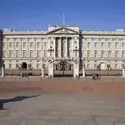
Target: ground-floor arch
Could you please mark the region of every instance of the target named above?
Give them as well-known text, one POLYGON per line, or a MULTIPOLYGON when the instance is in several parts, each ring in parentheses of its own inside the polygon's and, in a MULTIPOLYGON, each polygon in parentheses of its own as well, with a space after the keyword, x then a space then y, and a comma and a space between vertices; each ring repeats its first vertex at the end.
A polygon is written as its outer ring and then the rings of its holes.
POLYGON ((21 65, 22 70, 23 69, 27 69, 27 63, 25 62, 24 61, 21 65))
POLYGON ((54 64, 54 77, 73 77, 73 67, 72 63, 69 62, 64 60, 59 61, 58 63, 54 64))
POLYGON ((100 65, 100 69, 103 70, 107 70, 107 64, 106 64, 103 62, 101 62, 100 65))

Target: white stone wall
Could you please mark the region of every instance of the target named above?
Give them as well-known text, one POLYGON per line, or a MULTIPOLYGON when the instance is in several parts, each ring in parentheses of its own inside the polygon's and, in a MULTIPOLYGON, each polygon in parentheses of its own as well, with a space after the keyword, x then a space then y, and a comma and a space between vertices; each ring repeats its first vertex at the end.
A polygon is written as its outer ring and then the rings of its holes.
POLYGON ((85 58, 86 62, 86 67, 92 69, 96 68, 95 67, 94 65, 98 64, 102 62, 105 62, 106 64, 110 64, 112 69, 121 69, 122 67, 122 61, 125 57, 125 54, 121 54, 124 52, 125 48, 125 36, 118 36, 110 35, 109 37, 108 33, 106 36, 102 35, 101 36, 97 34, 96 33, 93 37, 93 35, 86 35, 88 34, 84 35, 83 33, 84 37, 82 40, 83 46, 82 44, 83 48, 83 57, 85 58), (90 51, 90 54, 88 58, 87 52, 90 51), (109 55, 109 50, 111 53, 110 57, 109 55), (104 52, 104 54, 101 53, 104 52), (96 52, 98 53, 95 53, 96 52))
MULTIPOLYGON (((83 31, 81 32, 83 37, 81 42, 79 36, 81 35, 77 34, 80 28, 77 26, 68 26, 67 25, 66 30, 61 29, 60 30, 61 26, 57 26, 56 28, 53 26, 49 26, 49 31, 19 31, 5 30, 4 33, 4 38, 3 42, 4 44, 3 51, 4 55, 3 59, 5 62, 5 66, 7 69, 10 68, 16 69, 16 64, 22 64, 20 63, 25 62, 28 64, 32 64, 32 68, 36 69, 37 68, 41 69, 42 65, 43 61, 42 63, 43 57, 46 62, 44 61, 47 65, 47 61, 50 57, 62 59, 63 58, 69 59, 75 58, 79 59, 79 47, 82 46, 80 51, 82 52, 82 60, 84 57, 85 61, 85 67, 88 69, 95 69, 97 65, 104 61, 105 65, 110 64, 111 68, 114 69, 121 69, 122 67, 122 61, 125 57, 125 32, 121 30, 115 31, 83 31), (64 38, 65 43, 64 46, 64 57, 61 57, 61 38, 64 38), (58 42, 57 53, 59 54, 56 54, 56 49, 55 42, 56 38, 59 38, 57 42, 58 42), (70 44, 69 48, 67 43, 68 38, 71 38, 69 44, 70 44), (59 31, 52 32, 52 30, 57 29, 59 28, 59 31), (48 51, 48 50, 52 49, 53 51, 52 52, 48 51), (52 33, 48 34, 50 30, 51 32, 52 33), (68 55, 68 50, 69 49, 69 53, 68 55)), ((65 28, 64 25, 63 28, 65 28)))

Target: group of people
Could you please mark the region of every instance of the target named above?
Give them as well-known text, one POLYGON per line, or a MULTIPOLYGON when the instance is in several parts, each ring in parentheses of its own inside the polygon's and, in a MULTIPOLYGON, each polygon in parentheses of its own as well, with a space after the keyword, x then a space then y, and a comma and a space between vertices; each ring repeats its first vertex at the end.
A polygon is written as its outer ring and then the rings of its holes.
POLYGON ((94 74, 93 72, 92 77, 93 80, 98 80, 100 78, 98 73, 94 74))
POLYGON ((21 73, 21 76, 24 77, 29 77, 29 73, 21 73))

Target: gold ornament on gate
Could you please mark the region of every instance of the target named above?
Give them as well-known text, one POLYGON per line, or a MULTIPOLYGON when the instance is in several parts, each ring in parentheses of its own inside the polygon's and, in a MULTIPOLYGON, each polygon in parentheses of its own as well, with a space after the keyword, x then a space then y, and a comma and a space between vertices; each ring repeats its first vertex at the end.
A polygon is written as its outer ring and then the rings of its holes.
POLYGON ((59 70, 59 72, 62 68, 62 66, 59 62, 57 65, 57 70, 59 70))
POLYGON ((70 64, 68 63, 66 63, 65 67, 66 71, 69 71, 70 69, 70 64))

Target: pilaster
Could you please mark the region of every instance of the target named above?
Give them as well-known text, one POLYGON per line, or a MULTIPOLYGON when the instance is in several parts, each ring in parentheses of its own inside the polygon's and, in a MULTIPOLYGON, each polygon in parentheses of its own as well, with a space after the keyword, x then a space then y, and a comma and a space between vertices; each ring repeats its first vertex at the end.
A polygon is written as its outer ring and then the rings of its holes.
POLYGON ((54 64, 53 59, 50 59, 48 62, 48 77, 54 77, 54 64))
POLYGON ((125 60, 123 60, 122 73, 122 77, 125 77, 125 60))
POLYGON ((79 78, 79 60, 74 60, 74 64, 73 77, 75 78, 79 78))
POLYGON ((41 75, 42 78, 44 78, 44 72, 45 66, 46 65, 42 64, 41 75))
POLYGON ((125 67, 123 67, 122 70, 122 77, 125 77, 125 67))
POLYGON ((5 71, 4 66, 2 66, 1 71, 1 77, 4 77, 5 75, 5 71))
POLYGON ((83 73, 82 77, 85 77, 85 64, 83 64, 83 73))

